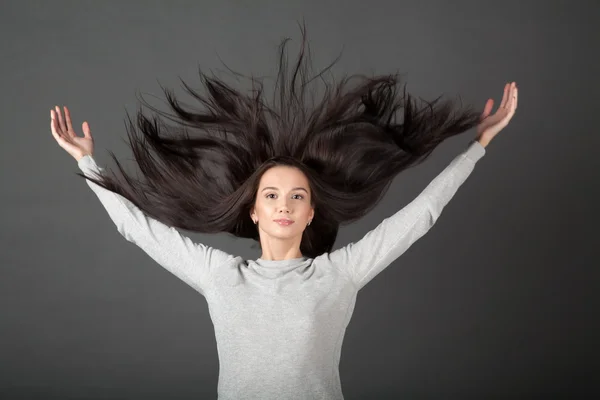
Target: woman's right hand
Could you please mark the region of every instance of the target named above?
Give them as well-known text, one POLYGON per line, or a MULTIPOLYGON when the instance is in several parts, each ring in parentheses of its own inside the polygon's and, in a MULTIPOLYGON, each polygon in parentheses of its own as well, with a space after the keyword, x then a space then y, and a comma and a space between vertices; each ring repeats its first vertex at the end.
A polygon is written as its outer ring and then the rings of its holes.
POLYGON ((72 125, 69 109, 65 105, 64 108, 65 116, 63 117, 60 109, 57 105, 53 111, 51 108, 51 129, 53 136, 61 147, 65 150, 78 161, 86 155, 93 155, 94 141, 87 121, 83 122, 82 127, 84 137, 77 136, 72 126, 72 125))

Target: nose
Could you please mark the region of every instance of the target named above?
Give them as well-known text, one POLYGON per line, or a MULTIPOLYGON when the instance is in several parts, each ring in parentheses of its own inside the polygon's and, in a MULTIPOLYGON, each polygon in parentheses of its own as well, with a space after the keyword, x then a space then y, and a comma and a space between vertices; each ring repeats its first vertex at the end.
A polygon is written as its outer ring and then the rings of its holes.
POLYGON ((283 204, 279 209, 279 213, 289 213, 289 207, 288 209, 287 204, 283 204))

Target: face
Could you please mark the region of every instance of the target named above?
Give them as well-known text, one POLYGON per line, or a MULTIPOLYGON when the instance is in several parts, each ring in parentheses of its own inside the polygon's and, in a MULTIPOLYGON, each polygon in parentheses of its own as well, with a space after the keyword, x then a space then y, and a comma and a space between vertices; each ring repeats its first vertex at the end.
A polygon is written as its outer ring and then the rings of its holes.
POLYGON ((258 223, 261 233, 266 233, 270 236, 285 239, 301 236, 308 223, 314 216, 314 211, 311 206, 311 194, 308 179, 299 169, 287 166, 275 166, 266 171, 262 176, 259 185, 254 208, 251 213, 252 219, 258 223), (281 225, 273 220, 285 218, 295 221, 290 225, 281 225))

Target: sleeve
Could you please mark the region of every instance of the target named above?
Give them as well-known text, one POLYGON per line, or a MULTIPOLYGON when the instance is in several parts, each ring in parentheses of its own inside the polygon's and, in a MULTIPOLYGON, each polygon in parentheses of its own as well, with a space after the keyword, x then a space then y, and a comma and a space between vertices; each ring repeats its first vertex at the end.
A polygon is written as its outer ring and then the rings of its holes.
POLYGON ((409 247, 426 233, 434 224, 439 217, 443 209, 473 170, 476 162, 485 155, 485 149, 478 141, 473 140, 463 152, 453 159, 449 165, 411 202, 393 215, 385 219, 356 243, 351 243, 329 254, 330 261, 340 269, 345 270, 359 290, 406 251, 409 247))
MULTIPOLYGON (((99 199, 117 228, 118 232, 128 241, 139 247, 160 265, 203 295, 211 282, 211 272, 227 261, 233 256, 218 249, 198 243, 194 243, 190 238, 184 236, 173 227, 168 226, 146 215, 129 200, 86 179, 87 183, 99 199)), ((103 168, 99 167, 91 155, 87 155, 78 160, 78 166, 86 176, 96 178, 102 174, 103 168)))

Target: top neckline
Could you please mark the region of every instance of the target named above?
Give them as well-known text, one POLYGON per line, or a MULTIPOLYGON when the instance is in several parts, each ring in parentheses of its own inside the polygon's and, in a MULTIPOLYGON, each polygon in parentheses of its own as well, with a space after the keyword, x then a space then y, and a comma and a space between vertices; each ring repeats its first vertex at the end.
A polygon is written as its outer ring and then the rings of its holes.
POLYGON ((254 260, 256 264, 260 265, 261 267, 272 268, 278 268, 295 265, 300 264, 310 259, 306 256, 298 257, 298 258, 279 260, 268 260, 260 258, 254 260))

